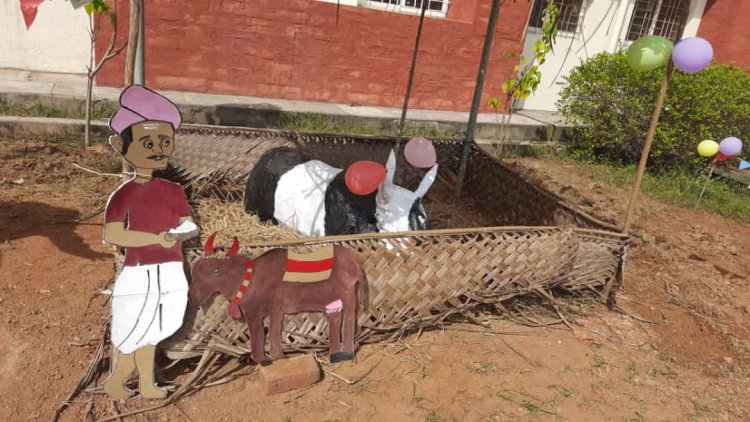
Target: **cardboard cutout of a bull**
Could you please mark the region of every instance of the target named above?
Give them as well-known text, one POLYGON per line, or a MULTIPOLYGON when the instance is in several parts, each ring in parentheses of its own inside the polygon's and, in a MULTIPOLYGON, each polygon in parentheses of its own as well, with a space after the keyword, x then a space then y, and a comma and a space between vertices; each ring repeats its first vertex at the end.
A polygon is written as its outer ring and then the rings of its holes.
POLYGON ((356 195, 347 188, 344 171, 317 160, 313 160, 297 151, 287 148, 276 148, 267 152, 261 157, 249 176, 245 192, 244 205, 246 213, 256 213, 263 222, 271 220, 295 230, 305 236, 341 235, 374 232, 394 232, 431 229, 431 225, 421 200, 435 181, 438 165, 433 165, 414 192, 394 184, 393 180, 396 169, 396 158, 392 149, 386 165, 386 176, 376 192, 366 195, 356 195))
POLYGON ((219 292, 229 303, 229 314, 238 320, 243 314, 250 332, 250 344, 253 360, 263 364, 285 357, 282 348, 283 315, 301 312, 322 312, 329 322, 330 363, 353 359, 355 348, 354 339, 357 321, 357 309, 367 310, 368 283, 365 274, 353 251, 347 247, 328 245, 307 253, 296 253, 291 250, 279 248, 271 249, 255 259, 239 254, 239 243, 236 238, 233 244, 225 254, 214 252, 215 232, 207 239, 204 257, 194 264, 192 270, 192 281, 188 295, 190 303, 197 308, 203 305, 214 293, 219 292), (265 351, 265 336, 263 320, 269 317, 270 360, 265 351))

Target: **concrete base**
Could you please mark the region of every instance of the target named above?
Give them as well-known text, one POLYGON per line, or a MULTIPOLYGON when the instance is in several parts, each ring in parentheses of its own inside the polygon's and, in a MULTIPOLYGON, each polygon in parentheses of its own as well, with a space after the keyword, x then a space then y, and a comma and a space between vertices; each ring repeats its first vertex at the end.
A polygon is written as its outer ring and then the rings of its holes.
MULTIPOLYGON (((277 128, 281 119, 312 114, 322 115, 342 123, 359 124, 381 129, 390 129, 395 133, 401 113, 401 109, 263 98, 170 91, 163 91, 163 93, 180 107, 185 123, 264 128, 277 128)), ((0 101, 18 104, 40 104, 71 112, 83 111, 86 81, 82 75, 65 75, 0 69, 0 101)), ((569 127, 554 113, 540 111, 522 110, 510 117, 507 130, 509 143, 546 143, 559 141, 564 131, 569 127)), ((469 112, 458 112, 409 109, 407 115, 407 125, 415 128, 436 129, 451 136, 460 137, 466 131, 469 112)), ((489 113, 479 113, 475 139, 498 140, 506 116, 489 113)), ((95 87, 93 97, 96 105, 116 107, 121 89, 108 87, 95 87)))

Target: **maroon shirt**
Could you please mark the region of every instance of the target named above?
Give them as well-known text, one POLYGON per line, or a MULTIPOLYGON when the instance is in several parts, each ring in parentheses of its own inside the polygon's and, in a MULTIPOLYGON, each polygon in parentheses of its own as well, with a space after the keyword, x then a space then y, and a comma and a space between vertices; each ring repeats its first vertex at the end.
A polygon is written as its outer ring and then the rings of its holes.
MULTIPOLYGON (((181 185, 156 178, 144 183, 138 183, 132 180, 127 182, 118 188, 111 196, 107 204, 105 215, 105 224, 115 222, 125 222, 125 229, 158 234, 180 225, 180 218, 192 216, 188 202, 181 185)), ((180 240, 176 242, 171 248, 165 248, 158 244, 141 247, 127 247, 124 265, 129 266, 156 264, 179 261, 183 260, 180 240)))

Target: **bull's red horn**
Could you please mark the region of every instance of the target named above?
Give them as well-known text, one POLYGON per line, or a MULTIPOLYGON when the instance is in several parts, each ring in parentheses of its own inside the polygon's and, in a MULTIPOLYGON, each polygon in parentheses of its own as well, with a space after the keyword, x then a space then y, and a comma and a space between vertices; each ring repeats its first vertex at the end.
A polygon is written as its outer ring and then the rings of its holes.
POLYGON ((234 256, 238 254, 239 250, 239 240, 235 237, 232 245, 226 255, 227 256, 234 256))
POLYGON ((206 255, 210 255, 214 254, 214 242, 217 232, 213 232, 208 238, 205 245, 204 250, 204 254, 206 255))

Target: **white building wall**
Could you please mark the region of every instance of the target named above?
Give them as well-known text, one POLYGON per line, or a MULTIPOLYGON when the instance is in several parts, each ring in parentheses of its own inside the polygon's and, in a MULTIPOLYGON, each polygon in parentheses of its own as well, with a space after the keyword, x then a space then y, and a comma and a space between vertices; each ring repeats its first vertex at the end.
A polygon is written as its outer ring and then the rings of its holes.
POLYGON ((89 57, 90 42, 88 32, 88 16, 82 8, 74 9, 68 1, 60 0, 46 0, 40 4, 36 18, 30 29, 27 32, 18 0, 0 0, 0 68, 6 68, 67 73, 85 73, 89 57))
MULTIPOLYGON (((554 111, 564 77, 583 60, 605 51, 614 52, 623 44, 634 6, 636 0, 584 0, 584 9, 581 14, 583 18, 576 33, 558 32, 554 54, 548 55, 546 61, 540 68, 542 79, 537 91, 523 102, 522 108, 529 109, 554 111)), ((691 4, 690 15, 684 34, 684 38, 695 36, 704 10, 706 0, 693 0, 691 4)), ((523 55, 528 58, 532 57, 532 47, 540 35, 539 29, 529 28, 526 35, 523 55)))

